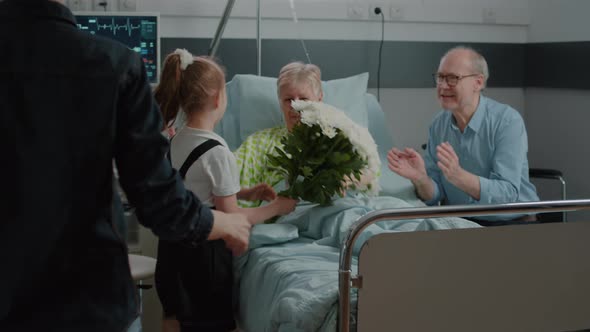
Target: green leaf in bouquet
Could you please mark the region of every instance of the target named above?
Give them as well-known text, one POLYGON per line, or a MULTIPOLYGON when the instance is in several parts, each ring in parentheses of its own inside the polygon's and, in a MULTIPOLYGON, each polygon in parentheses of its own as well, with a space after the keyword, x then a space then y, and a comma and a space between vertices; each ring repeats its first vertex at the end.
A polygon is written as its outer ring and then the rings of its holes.
POLYGON ((269 163, 285 175, 289 188, 279 194, 287 197, 298 198, 323 205, 329 205, 335 195, 342 196, 346 178, 359 180, 362 169, 366 167, 367 163, 355 150, 349 139, 337 128, 335 136, 331 138, 323 134, 321 127, 317 125, 308 126, 304 124, 300 124, 295 126, 289 134, 281 140, 282 148, 275 148, 274 156, 269 156, 269 163))
POLYGON ((333 164, 338 164, 349 161, 351 159, 350 154, 346 153, 342 153, 342 152, 337 151, 330 154, 329 159, 329 161, 333 164))
POLYGON ((326 160, 325 156, 316 156, 312 157, 306 158, 306 163, 308 164, 318 166, 316 165, 321 165, 326 162, 324 161, 326 160))
POLYGON ((353 172, 354 176, 357 181, 360 181, 361 179, 361 173, 359 172, 353 172))
POLYGON ((274 156, 276 155, 269 154, 267 157, 270 165, 271 165, 275 167, 279 167, 279 168, 283 166, 287 160, 284 159, 279 156, 274 156))
POLYGON ((309 167, 309 166, 305 166, 301 168, 302 172, 305 178, 306 177, 311 177, 313 175, 312 172, 312 168, 309 167))
POLYGON ((277 147, 275 147, 275 150, 278 155, 281 159, 287 160, 291 160, 291 157, 284 152, 281 148, 277 147))

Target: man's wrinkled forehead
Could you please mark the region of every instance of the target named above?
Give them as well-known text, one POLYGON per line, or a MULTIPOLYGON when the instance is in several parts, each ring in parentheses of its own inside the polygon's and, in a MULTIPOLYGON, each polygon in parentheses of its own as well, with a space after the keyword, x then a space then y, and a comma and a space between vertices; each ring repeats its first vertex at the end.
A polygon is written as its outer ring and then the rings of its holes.
POLYGON ((467 71, 471 71, 473 66, 471 60, 470 54, 463 50, 456 50, 449 53, 444 56, 439 63, 438 72, 448 74, 455 74, 460 75, 467 71))

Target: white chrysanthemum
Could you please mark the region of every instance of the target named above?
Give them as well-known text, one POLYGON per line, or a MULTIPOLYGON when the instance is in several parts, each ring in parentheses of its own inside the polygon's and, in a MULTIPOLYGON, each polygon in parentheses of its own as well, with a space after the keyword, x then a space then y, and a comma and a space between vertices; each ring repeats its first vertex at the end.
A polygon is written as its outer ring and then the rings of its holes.
MULTIPOLYGON (((354 149, 359 155, 367 160, 367 165, 366 170, 362 172, 367 175, 373 175, 373 179, 370 184, 370 193, 376 194, 380 191, 377 175, 380 171, 381 164, 376 143, 367 129, 359 125, 353 121, 343 112, 334 107, 324 103, 300 100, 293 100, 292 105, 293 109, 301 113, 301 122, 309 126, 315 125, 319 125, 323 134, 331 138, 336 135, 336 129, 340 129, 345 136, 349 139, 354 149)), ((365 190, 369 189, 367 186, 358 189, 365 190)))
POLYGON ((335 129, 332 127, 324 127, 326 128, 322 128, 322 133, 328 137, 331 138, 335 137, 337 133, 335 129))

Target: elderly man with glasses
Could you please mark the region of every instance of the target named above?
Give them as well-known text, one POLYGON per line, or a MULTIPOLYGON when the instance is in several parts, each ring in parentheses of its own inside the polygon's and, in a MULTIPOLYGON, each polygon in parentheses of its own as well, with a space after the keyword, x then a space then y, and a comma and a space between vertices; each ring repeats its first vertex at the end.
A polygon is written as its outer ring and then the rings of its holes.
MULTIPOLYGON (((441 203, 446 205, 467 204, 497 204, 538 200, 535 187, 529 180, 527 153, 528 148, 527 135, 523 119, 518 112, 511 107, 481 95, 489 75, 486 61, 482 55, 469 47, 455 47, 447 52, 441 59, 437 73, 433 75, 436 86, 437 97, 443 110, 435 118, 430 126, 428 142, 424 157, 411 148, 400 150, 396 148, 391 149, 388 154, 389 168, 396 173, 412 181, 419 197, 429 205, 441 203)), ((485 226, 511 224, 534 221, 535 215, 474 216, 473 220, 485 226)))

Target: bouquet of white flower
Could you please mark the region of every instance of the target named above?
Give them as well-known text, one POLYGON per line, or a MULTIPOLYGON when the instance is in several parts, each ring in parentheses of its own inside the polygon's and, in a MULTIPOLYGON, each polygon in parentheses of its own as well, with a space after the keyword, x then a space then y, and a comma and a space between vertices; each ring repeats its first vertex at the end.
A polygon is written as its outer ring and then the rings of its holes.
POLYGON ((268 156, 271 166, 286 176, 288 188, 278 195, 297 198, 322 205, 330 205, 335 194, 342 196, 347 186, 351 183, 357 189, 372 194, 378 193, 379 189, 377 176, 380 170, 380 161, 375 142, 367 129, 355 123, 341 111, 329 105, 318 102, 296 100, 292 102, 293 109, 301 113, 301 123, 292 128, 292 132, 281 140, 282 147, 275 148, 275 153, 268 156), (362 175, 366 180, 360 183, 362 175))

